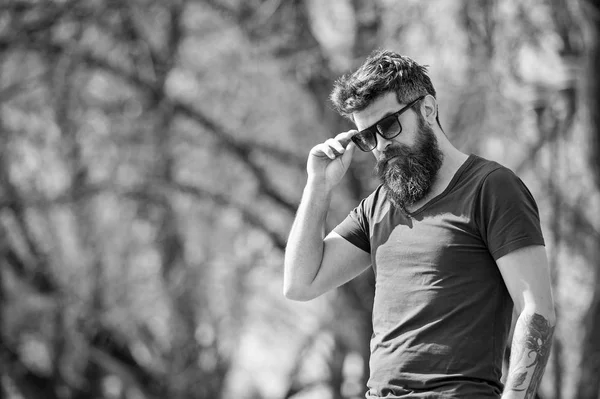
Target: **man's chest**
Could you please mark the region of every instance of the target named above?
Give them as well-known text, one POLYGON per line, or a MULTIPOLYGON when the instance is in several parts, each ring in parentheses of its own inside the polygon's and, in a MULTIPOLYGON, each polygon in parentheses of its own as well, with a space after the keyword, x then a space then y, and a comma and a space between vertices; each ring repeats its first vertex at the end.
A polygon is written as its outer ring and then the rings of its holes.
POLYGON ((370 239, 372 263, 378 281, 392 284, 397 288, 404 288, 410 292, 417 290, 429 291, 445 284, 456 286, 485 285, 491 278, 495 279, 498 273, 497 268, 477 227, 467 215, 458 215, 451 213, 439 213, 412 219, 408 222, 398 223, 388 220, 373 226, 370 239))

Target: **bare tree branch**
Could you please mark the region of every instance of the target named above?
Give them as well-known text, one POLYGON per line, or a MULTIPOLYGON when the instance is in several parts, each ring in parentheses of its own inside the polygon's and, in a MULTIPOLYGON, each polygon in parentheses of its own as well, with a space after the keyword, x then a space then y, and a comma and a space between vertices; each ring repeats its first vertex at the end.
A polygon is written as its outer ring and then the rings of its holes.
MULTIPOLYGON (((124 197, 155 203, 162 203, 164 196, 158 192, 168 190, 186 194, 201 200, 208 199, 220 206, 227 206, 238 210, 249 224, 262 231, 269 237, 277 248, 281 250, 285 248, 285 238, 269 226, 247 206, 234 200, 225 194, 212 191, 208 189, 177 182, 157 182, 150 188, 146 186, 132 187, 119 186, 111 182, 107 182, 81 187, 74 192, 66 192, 51 198, 37 197, 38 198, 25 197, 20 206, 33 209, 47 209, 57 206, 68 205, 78 201, 87 200, 98 195, 109 193, 124 197)), ((0 201, 0 209, 14 206, 12 201, 0 201)))
MULTIPOLYGON (((92 354, 92 360, 110 374, 118 370, 120 375, 127 381, 133 382, 150 398, 164 397, 159 390, 160 386, 155 383, 162 379, 147 370, 134 359, 128 349, 128 345, 123 336, 107 327, 100 324, 95 320, 80 320, 81 331, 88 341, 89 345, 97 351, 92 354)), ((65 290, 50 273, 36 273, 36 278, 32 280, 24 275, 24 270, 28 268, 12 248, 4 248, 0 253, 2 264, 8 267, 14 274, 25 282, 33 289, 42 294, 57 296, 66 296, 65 290)), ((54 392, 56 381, 47 377, 41 380, 23 365, 18 354, 7 349, 1 335, 0 336, 0 361, 4 364, 12 364, 21 369, 14 378, 21 378, 28 381, 27 386, 36 387, 43 386, 46 393, 54 392)), ((85 396, 85 392, 75 387, 70 387, 74 393, 85 396)), ((30 397, 34 399, 48 396, 44 395, 36 395, 32 393, 30 397)), ((66 379, 60 382, 67 383, 66 379)))
POLYGON ((12 84, 4 88, 0 89, 0 104, 4 103, 9 101, 20 94, 29 89, 40 81, 47 79, 50 72, 49 71, 45 71, 32 76, 30 76, 20 81, 12 83, 12 84))
POLYGON ((245 221, 252 226, 257 228, 265 233, 271 240, 277 248, 284 251, 286 242, 284 238, 265 223, 266 222, 247 207, 237 202, 223 194, 192 186, 179 183, 175 183, 172 187, 180 192, 188 194, 201 199, 209 199, 218 205, 231 207, 239 211, 242 215, 245 221))
POLYGON ((24 363, 19 355, 0 333, 0 363, 3 367, 3 378, 5 373, 15 384, 20 393, 24 398, 29 399, 47 398, 48 399, 59 399, 55 388, 54 381, 49 377, 39 374, 31 369, 24 363))
MULTIPOLYGON (((163 88, 120 65, 100 57, 88 49, 79 51, 80 58, 89 65, 109 72, 141 89, 149 91, 154 98, 163 98, 176 112, 189 118, 198 123, 223 144, 223 148, 235 155, 246 164, 257 180, 261 191, 290 213, 294 213, 297 208, 297 203, 284 197, 280 191, 276 189, 263 169, 251 158, 252 148, 248 143, 240 142, 225 128, 204 113, 188 105, 171 98, 165 93, 163 88)), ((29 44, 34 48, 55 53, 60 53, 70 50, 61 44, 38 40, 35 44, 29 44)), ((0 48, 7 43, 0 38, 0 48)))

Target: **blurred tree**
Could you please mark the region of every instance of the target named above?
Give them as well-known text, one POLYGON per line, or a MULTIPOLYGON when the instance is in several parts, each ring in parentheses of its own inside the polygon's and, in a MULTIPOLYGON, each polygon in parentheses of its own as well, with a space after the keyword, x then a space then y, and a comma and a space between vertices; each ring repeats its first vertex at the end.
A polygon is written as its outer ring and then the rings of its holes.
MULTIPOLYGON (((586 142, 588 146, 587 157, 587 164, 592 175, 594 185, 591 193, 596 197, 600 196, 600 114, 599 110, 600 100, 600 86, 597 72, 600 65, 600 43, 598 39, 600 35, 600 2, 592 0, 582 0, 582 7, 586 18, 587 38, 586 71, 584 83, 586 88, 585 95, 588 104, 589 116, 589 128, 586 135, 586 142)), ((593 291, 591 301, 584 317, 583 330, 582 354, 578 372, 576 399, 582 399, 598 398, 600 390, 600 381, 598 377, 600 373, 600 325, 600 269, 597 264, 600 257, 600 232, 596 228, 595 235, 595 245, 591 246, 591 258, 593 267, 593 291)))
MULTIPOLYGON (((313 100, 319 119, 311 123, 322 132, 313 144, 350 128, 348 122, 331 110, 327 103, 332 81, 360 61, 377 46, 377 34, 381 11, 378 2, 358 1, 335 1, 326 3, 315 1, 301 1, 278 4, 270 9, 270 2, 260 2, 250 5, 246 2, 230 6, 211 0, 206 4, 235 20, 251 40, 257 43, 268 41, 270 37, 282 38, 269 49, 271 56, 277 58, 287 69, 288 76, 305 89, 313 100)), ((371 332, 371 304, 373 293, 373 276, 370 272, 342 287, 331 308, 338 316, 347 314, 346 318, 338 317, 335 323, 326 323, 323 328, 331 328, 335 344, 328 363, 330 378, 328 384, 335 398, 341 397, 344 380, 342 375, 343 361, 351 351, 358 351, 364 358, 362 386, 368 377, 369 339, 371 332), (357 325, 360 338, 349 343, 345 330, 349 322, 357 325)), ((350 194, 350 201, 357 203, 367 191, 369 184, 364 173, 366 161, 362 160, 353 164, 348 174, 345 191, 350 194)), ((290 377, 292 385, 284 397, 290 397, 303 389, 296 375, 290 377)), ((294 370, 300 370, 306 348, 301 346, 294 370)), ((306 388, 312 386, 312 382, 307 382, 306 388)), ((335 214, 339 219, 342 212, 335 214)))
MULTIPOLYGON (((598 225, 593 218, 597 194, 584 189, 592 175, 598 185, 598 134, 590 135, 588 170, 579 165, 579 88, 589 87, 588 109, 595 110, 597 41, 583 43, 580 14, 588 16, 588 37, 597 38, 597 2, 586 0, 582 14, 573 3, 562 0, 522 1, 445 2, 340 0, 325 2, 313 0, 197 0, 116 2, 108 0, 4 0, 0 6, 0 379, 0 398, 208 398, 238 396, 241 385, 247 398, 325 395, 334 398, 363 397, 368 365, 373 276, 369 271, 312 307, 287 303, 281 297, 279 268, 287 234, 305 182, 305 155, 311 146, 353 126, 330 109, 327 98, 333 79, 357 66, 375 47, 384 46, 435 61, 431 74, 440 83, 449 134, 464 151, 481 152, 507 164, 526 177, 541 206, 561 318, 552 363, 543 387, 544 397, 572 397, 591 398, 598 393, 597 294, 598 225), (259 358, 272 358, 281 381, 271 387, 264 386, 273 376, 241 383, 246 372, 257 376, 259 358), (589 305, 576 292, 590 292, 591 302, 583 326, 563 308, 589 305), (586 82, 577 79, 586 47, 590 51, 586 82), (574 352, 582 352, 579 369, 572 368, 574 352), (580 348, 569 338, 577 334, 585 338, 580 348), (573 258, 581 259, 582 268, 569 265, 573 258)), ((329 228, 377 184, 370 173, 371 155, 359 154, 332 202, 329 228)), ((598 113, 590 112, 593 133, 598 113)))
MULTIPOLYGON (((51 295, 54 329, 38 326, 35 339, 52 355, 51 372, 34 385, 22 380, 27 373, 11 374, 13 382, 26 397, 50 397, 54 395, 74 397, 105 397, 109 377, 117 375, 121 381, 112 391, 140 390, 148 397, 184 397, 193 392, 209 398, 220 394, 227 367, 221 360, 227 355, 210 348, 200 348, 195 339, 197 310, 209 307, 188 295, 194 284, 189 279, 184 292, 180 293, 181 279, 174 281, 173 275, 181 272, 185 258, 176 215, 171 204, 173 196, 155 193, 157 183, 176 191, 171 169, 172 161, 170 135, 174 107, 166 93, 166 84, 179 44, 182 3, 174 3, 164 11, 155 3, 149 2, 127 5, 73 1, 64 3, 46 2, 38 6, 15 0, 2 5, 8 18, 3 27, 2 47, 5 61, 3 69, 18 77, 20 72, 16 67, 19 60, 27 60, 29 65, 48 70, 44 95, 37 103, 13 90, 15 100, 4 96, 3 121, 8 112, 33 112, 47 128, 37 137, 36 125, 23 125, 27 135, 21 138, 14 133, 15 119, 3 124, 6 138, 2 160, 3 221, 13 220, 8 234, 15 236, 5 259, 15 277, 19 276, 35 290, 51 295), (121 204, 126 205, 127 198, 138 197, 140 209, 155 208, 151 224, 158 232, 156 250, 162 254, 162 268, 167 294, 174 302, 172 335, 166 337, 174 346, 164 355, 165 371, 157 374, 157 358, 143 365, 139 358, 140 338, 127 329, 137 324, 112 329, 109 315, 117 310, 104 294, 114 290, 106 263, 120 264, 110 254, 116 250, 105 233, 120 226, 107 224, 103 203, 115 195, 124 195, 121 204), (108 158, 115 153, 113 141, 120 141, 118 119, 125 116, 115 105, 128 96, 136 102, 136 87, 151 94, 143 114, 152 116, 156 140, 141 138, 157 156, 146 181, 138 179, 138 187, 130 183, 118 188, 122 165, 106 165, 105 155, 97 150, 109 149, 108 158), (16 149, 30 158, 38 152, 47 159, 57 156, 45 172, 66 172, 67 179, 57 181, 58 187, 49 187, 33 174, 22 173, 24 159, 14 155, 16 149), (157 34, 137 31, 141 26, 149 24, 155 15, 169 15, 164 24, 168 43, 161 43, 157 34), (56 228, 58 235, 40 238, 40 227, 61 215, 72 223, 73 232, 66 230, 64 222, 56 228), (134 90, 99 91, 115 89, 115 83, 107 80, 103 70, 132 86, 134 90), (200 352, 215 351, 216 363, 199 363, 200 352), (77 253, 71 260, 67 258, 64 238, 71 239, 77 253), (113 135, 103 138, 105 118, 113 118, 113 135), (65 282, 80 279, 81 289, 72 290, 65 282), (23 386, 40 387, 40 393, 22 390, 23 386), (15 239, 21 243, 21 255, 13 248, 15 239), (73 304, 68 298, 74 294, 83 301, 73 304), (65 193, 47 197, 48 189, 65 193), (79 275, 73 266, 89 271, 79 275), (73 337, 80 348, 71 346, 73 337), (52 276, 60 273, 60 283, 52 276), (147 15, 143 10, 144 6, 151 8, 147 15), (82 312, 75 320, 73 312, 82 312), (67 270, 59 265, 66 261, 67 270)), ((23 359, 20 348, 31 344, 31 339, 13 325, 3 330, 10 364, 37 364, 39 359, 23 359)), ((23 81, 31 79, 25 67, 23 81)), ((152 343, 155 332, 147 328, 152 343)), ((136 308, 120 310, 127 313, 136 308)), ((44 171, 34 170, 43 177, 44 171)), ((142 328, 148 320, 140 321, 142 328)))

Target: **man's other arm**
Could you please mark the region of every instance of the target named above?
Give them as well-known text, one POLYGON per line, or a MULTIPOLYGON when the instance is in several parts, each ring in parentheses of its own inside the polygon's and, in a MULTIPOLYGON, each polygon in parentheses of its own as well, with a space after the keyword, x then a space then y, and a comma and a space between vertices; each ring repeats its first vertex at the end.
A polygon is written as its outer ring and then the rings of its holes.
POLYGON ((507 378, 502 399, 534 399, 549 357, 556 320, 547 259, 544 247, 536 245, 522 248, 512 252, 498 259, 497 264, 510 294, 513 300, 518 317, 515 327, 511 349, 511 354, 507 378))

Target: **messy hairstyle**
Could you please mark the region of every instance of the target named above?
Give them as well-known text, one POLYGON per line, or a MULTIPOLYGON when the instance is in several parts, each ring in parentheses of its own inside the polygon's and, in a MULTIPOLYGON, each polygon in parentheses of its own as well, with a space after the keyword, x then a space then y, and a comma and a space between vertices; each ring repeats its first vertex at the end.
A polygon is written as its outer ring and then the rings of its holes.
POLYGON ((436 93, 432 83, 428 75, 426 66, 420 65, 411 59, 391 51, 383 50, 377 50, 371 54, 360 68, 353 73, 344 75, 335 82, 330 98, 336 111, 342 115, 352 120, 352 113, 365 109, 377 98, 389 92, 395 92, 399 104, 406 104, 421 96, 429 94, 435 97, 436 93))

